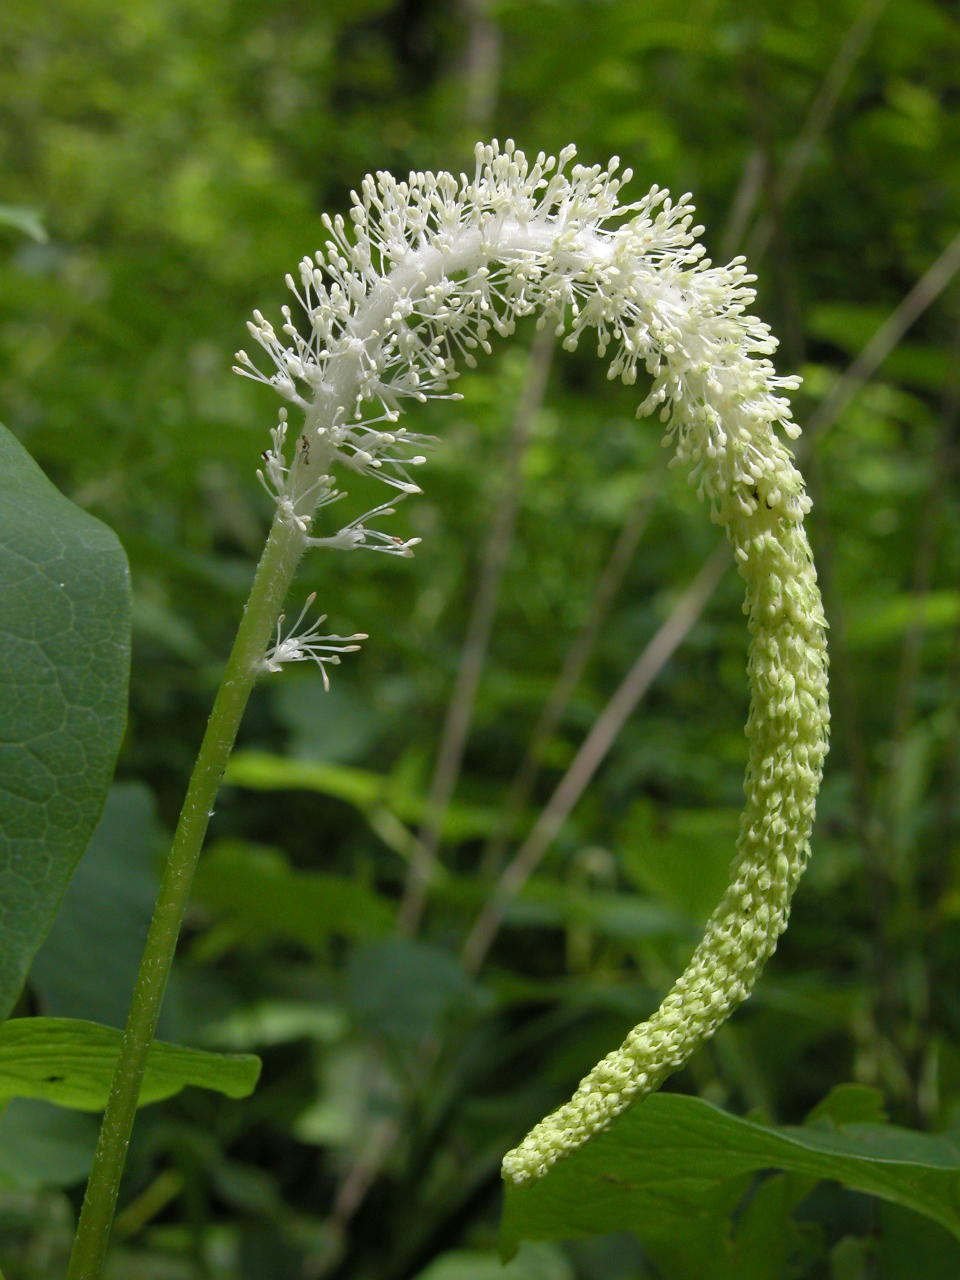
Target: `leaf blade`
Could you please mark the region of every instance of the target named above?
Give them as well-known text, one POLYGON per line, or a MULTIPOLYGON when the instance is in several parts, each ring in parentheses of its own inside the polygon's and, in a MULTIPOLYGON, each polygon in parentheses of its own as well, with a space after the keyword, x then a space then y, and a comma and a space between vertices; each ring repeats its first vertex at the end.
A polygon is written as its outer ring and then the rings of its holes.
MULTIPOLYGON (((692 1258, 701 1258, 705 1249, 717 1250, 718 1214, 729 1219, 743 1195, 745 1177, 773 1168, 822 1180, 827 1179, 915 1210, 960 1236, 960 1146, 952 1137, 926 1135, 876 1123, 775 1128, 727 1114, 700 1099, 674 1094, 654 1094, 618 1117, 611 1127, 552 1168, 543 1179, 527 1187, 507 1186, 501 1233, 502 1248, 507 1257, 521 1240, 570 1239, 633 1229, 659 1264, 678 1277, 697 1274, 692 1258)), ((732 1235, 723 1243, 732 1260, 737 1245, 732 1235)))
POLYGON ((0 929, 5 943, 0 951, 0 1018, 7 1015, 18 997, 31 960, 50 927, 73 870, 85 848, 100 815, 125 724, 130 634, 129 577, 125 555, 113 532, 61 495, 10 433, 0 425, 0 644, 5 658, 0 670, 0 929))
MULTIPOLYGON (((100 1110, 106 1104, 122 1034, 115 1029, 79 1019, 53 1018, 20 1018, 7 1021, 0 1029, 0 1099, 15 1097, 35 1098, 84 1111, 100 1110)), ((165 1099, 189 1085, 211 1089, 235 1099, 250 1095, 259 1077, 260 1061, 255 1055, 217 1053, 156 1041, 152 1044, 138 1106, 165 1099)))

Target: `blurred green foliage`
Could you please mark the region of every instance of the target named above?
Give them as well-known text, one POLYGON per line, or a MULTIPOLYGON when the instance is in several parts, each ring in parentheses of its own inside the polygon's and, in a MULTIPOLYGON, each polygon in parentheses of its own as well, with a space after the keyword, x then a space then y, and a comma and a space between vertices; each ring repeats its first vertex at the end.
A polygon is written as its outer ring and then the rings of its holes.
MULTIPOLYGON (((131 863, 118 866, 108 909, 139 920, 155 825, 171 826, 269 514, 253 475, 276 413, 270 394, 229 374, 251 308, 277 313, 286 272, 321 242, 320 212, 340 210, 367 169, 467 168, 477 136, 512 136, 530 153, 575 141, 587 164, 620 152, 639 192, 654 183, 694 192, 712 255, 746 252, 759 275, 757 309, 781 337, 780 368, 805 373, 796 417, 817 424, 802 448, 815 503, 812 533, 831 623, 835 730, 811 863, 788 932, 754 999, 668 1087, 793 1125, 842 1080, 877 1086, 898 1123, 937 1131, 955 1124, 960 1103, 959 872, 960 515, 956 473, 958 286, 950 282, 833 416, 821 414, 850 363, 957 233, 960 201, 959 23, 954 6, 929 0, 697 0, 684 7, 661 0, 379 0, 258 6, 231 0, 64 0, 45 6, 9 0, 0 16, 0 91, 4 216, 0 220, 0 415, 65 493, 118 532, 134 572, 135 653, 122 782, 101 834, 18 1012, 83 1016, 79 958, 128 828, 131 863)), ((457 961, 465 933, 611 694, 715 546, 716 532, 681 475, 666 470, 655 424, 634 421, 637 393, 608 383, 589 350, 555 360, 522 457, 520 505, 455 797, 441 828, 440 863, 416 937, 397 937, 396 920, 464 643, 491 520, 511 488, 507 440, 530 370, 531 329, 461 379, 462 402, 426 406, 416 425, 444 441, 420 476, 426 493, 399 508, 395 529, 424 539, 413 561, 313 554, 300 574, 338 630, 370 632, 323 698, 318 673, 294 669, 263 684, 248 713, 232 783, 223 793, 181 954, 171 1018, 179 1042, 262 1054, 263 1080, 244 1104, 194 1091, 142 1112, 131 1155, 111 1274, 124 1280, 401 1280, 494 1275, 500 1155, 654 1004, 688 954, 730 853, 744 757, 745 639, 737 581, 727 573, 553 841, 475 975, 457 961), (620 532, 646 502, 646 526, 559 723, 542 747, 539 779, 497 843, 505 795, 620 532)), ((6 1280, 62 1275, 90 1130, 36 1104, 9 1117, 8 1133, 47 1132, 48 1144, 0 1162, 0 1248, 6 1280)), ((821 1186, 794 1208, 785 1276, 937 1276, 938 1227, 867 1198, 821 1186)), ((504 1275, 519 1280, 667 1280, 633 1235, 524 1248, 504 1275)), ((134 976, 130 932, 117 927, 114 960, 99 967, 98 1009, 121 1009, 134 976)))

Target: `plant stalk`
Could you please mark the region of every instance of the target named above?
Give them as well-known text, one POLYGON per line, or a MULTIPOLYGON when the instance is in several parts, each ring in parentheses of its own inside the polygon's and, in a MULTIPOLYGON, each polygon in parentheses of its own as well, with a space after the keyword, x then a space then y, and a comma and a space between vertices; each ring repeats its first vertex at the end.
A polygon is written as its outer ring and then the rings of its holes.
POLYGON ((198 859, 220 785, 242 717, 290 585, 306 545, 305 531, 278 516, 274 519, 250 591, 193 770, 162 879, 133 992, 114 1077, 103 1119, 68 1269, 67 1280, 98 1280, 102 1273, 124 1165, 141 1086, 198 859))

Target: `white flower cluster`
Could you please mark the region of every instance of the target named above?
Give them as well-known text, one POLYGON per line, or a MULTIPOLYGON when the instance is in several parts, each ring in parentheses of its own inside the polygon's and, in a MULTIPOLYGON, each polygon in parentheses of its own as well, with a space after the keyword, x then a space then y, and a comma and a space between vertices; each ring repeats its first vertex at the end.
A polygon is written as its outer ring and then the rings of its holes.
MULTIPOLYGON (((609 376, 633 384, 641 370, 652 382, 638 414, 659 413, 669 443, 728 535, 745 585, 751 641, 746 802, 733 878, 687 969, 657 1012, 586 1076, 571 1101, 540 1123, 504 1161, 504 1175, 519 1184, 538 1177, 682 1063, 747 994, 786 924, 791 894, 805 863, 828 732, 825 627, 803 519, 810 505, 783 436, 797 436, 785 395, 798 380, 777 376, 769 359, 777 345, 767 326, 747 312, 755 296, 743 259, 716 267, 704 256, 688 195, 675 202, 656 186, 638 202, 618 203, 630 170, 617 177, 618 166, 571 166, 575 148, 529 160, 511 143, 478 144, 473 176, 414 172, 403 182, 384 172, 364 179, 347 223, 341 217, 323 219, 330 237, 323 252, 301 261, 298 280, 288 277, 299 315, 284 307, 280 333, 257 311, 249 328, 275 370, 265 375, 241 350, 236 371, 269 385, 304 413, 304 427, 288 463, 284 410, 260 475, 284 522, 310 545, 374 549, 408 556, 414 544, 368 528, 366 521, 393 511, 386 503, 328 537, 311 537, 312 517, 340 497, 331 473, 335 465, 383 479, 401 497, 419 490, 408 472, 422 463, 427 442, 396 425, 406 401, 448 396, 460 362, 472 366, 494 337, 511 334, 518 318, 534 312, 574 349, 587 329, 596 331, 599 356, 609 358, 609 376)), ((355 638, 318 637, 279 636, 267 663, 344 651, 355 638)))

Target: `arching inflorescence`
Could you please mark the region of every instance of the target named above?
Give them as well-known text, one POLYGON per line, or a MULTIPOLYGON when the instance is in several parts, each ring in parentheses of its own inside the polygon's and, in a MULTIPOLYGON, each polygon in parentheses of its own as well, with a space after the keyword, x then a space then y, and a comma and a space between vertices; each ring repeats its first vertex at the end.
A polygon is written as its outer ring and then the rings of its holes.
MULTIPOLYGON (((279 516, 310 544, 411 554, 413 544, 369 527, 368 520, 393 514, 387 503, 325 538, 311 535, 314 515, 340 497, 333 474, 336 465, 382 478, 399 498, 420 490, 410 477, 429 442, 397 425, 404 402, 448 395, 460 362, 472 366, 494 336, 511 334, 518 318, 534 312, 573 348, 592 329, 611 376, 632 385, 641 367, 653 382, 637 416, 658 412, 676 465, 684 465, 727 536, 746 589, 749 691, 747 793, 731 880, 687 968, 656 1011, 583 1078, 572 1099, 539 1123, 504 1160, 504 1176, 519 1185, 537 1178, 681 1065, 748 994, 787 923, 791 895, 805 864, 828 734, 826 628, 803 519, 810 503, 783 437, 798 436, 785 395, 798 379, 777 376, 769 358, 778 345, 766 326, 747 312, 755 297, 743 259, 718 267, 705 258, 688 195, 675 202, 656 186, 638 202, 617 202, 630 171, 618 176, 616 158, 605 167, 571 165, 575 148, 531 162, 511 143, 478 144, 473 176, 417 172, 400 182, 386 172, 365 178, 353 201, 350 229, 341 217, 323 219, 330 237, 323 252, 301 261, 298 278, 287 277, 299 314, 285 308, 279 333, 258 311, 248 328, 275 366, 266 375, 241 351, 236 371, 272 385, 306 420, 288 462, 285 450, 287 411, 283 410, 260 478, 277 503, 279 516)), ((316 637, 315 629, 302 638, 286 635, 264 659, 265 670, 304 657, 331 663, 359 637, 316 637)))

